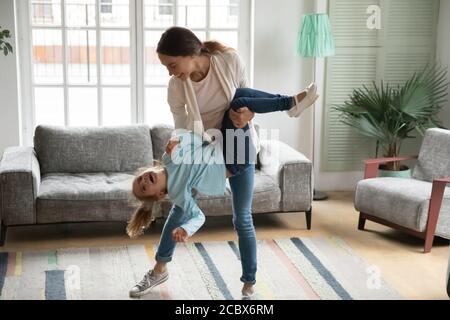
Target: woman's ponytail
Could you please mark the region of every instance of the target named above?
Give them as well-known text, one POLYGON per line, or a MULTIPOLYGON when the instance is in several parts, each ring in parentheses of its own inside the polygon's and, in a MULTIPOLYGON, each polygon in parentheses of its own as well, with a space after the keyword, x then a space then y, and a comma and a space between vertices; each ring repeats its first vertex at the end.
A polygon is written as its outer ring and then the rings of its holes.
POLYGON ((220 52, 222 53, 231 50, 233 50, 233 48, 227 46, 217 41, 211 40, 209 41, 204 41, 203 43, 202 52, 213 54, 216 52, 220 52))

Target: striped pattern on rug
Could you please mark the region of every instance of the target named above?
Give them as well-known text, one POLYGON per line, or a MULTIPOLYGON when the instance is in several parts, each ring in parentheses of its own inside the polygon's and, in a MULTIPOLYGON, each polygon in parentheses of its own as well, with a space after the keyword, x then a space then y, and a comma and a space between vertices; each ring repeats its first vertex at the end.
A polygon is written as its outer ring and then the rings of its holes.
MULTIPOLYGON (((128 293, 130 288, 140 280, 148 269, 154 265, 155 245, 129 245, 131 246, 96 248, 74 248, 43 252, 22 252, 0 253, 0 299, 45 299, 49 300, 106 299, 129 299, 128 293)), ((257 298, 266 300, 285 299, 325 299, 329 300, 374 299, 401 299, 400 295, 383 280, 378 267, 369 265, 356 255, 342 240, 332 237, 313 237, 267 240, 258 240, 257 298)), ((241 273, 240 257, 237 243, 230 241, 213 241, 209 242, 181 244, 177 246, 172 263, 168 264, 170 279, 140 299, 187 299, 206 300, 241 299, 240 291, 242 284, 239 280, 241 273)))

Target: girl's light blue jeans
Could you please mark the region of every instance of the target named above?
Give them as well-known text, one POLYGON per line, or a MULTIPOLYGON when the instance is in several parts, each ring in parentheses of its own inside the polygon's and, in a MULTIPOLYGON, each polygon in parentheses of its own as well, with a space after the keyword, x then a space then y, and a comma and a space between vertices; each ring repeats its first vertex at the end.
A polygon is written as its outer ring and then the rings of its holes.
MULTIPOLYGON (((242 282, 254 284, 256 281, 257 261, 256 244, 256 234, 254 229, 251 209, 252 205, 254 184, 255 166, 253 164, 236 175, 229 178, 232 195, 233 219, 233 224, 238 236, 238 242, 242 271, 242 275, 240 279, 242 282)), ((172 231, 184 223, 187 218, 182 209, 175 205, 173 205, 163 228, 155 258, 158 262, 171 262, 176 243, 172 238, 172 231)))

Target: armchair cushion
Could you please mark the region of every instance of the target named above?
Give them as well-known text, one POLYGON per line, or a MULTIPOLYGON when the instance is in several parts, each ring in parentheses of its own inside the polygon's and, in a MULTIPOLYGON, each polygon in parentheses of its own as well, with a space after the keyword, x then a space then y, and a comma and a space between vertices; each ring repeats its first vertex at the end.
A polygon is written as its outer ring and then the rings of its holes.
POLYGON ((425 136, 420 151, 417 165, 414 170, 413 174, 413 178, 425 181, 431 182, 435 179, 450 176, 450 130, 434 128, 426 131, 425 136))
MULTIPOLYGON (((356 188, 355 199, 355 207, 357 211, 372 215, 402 226, 416 230, 421 232, 425 230, 428 216, 428 212, 431 195, 432 183, 414 179, 392 178, 373 178, 359 181, 356 188)), ((446 238, 450 238, 450 187, 446 187, 445 191, 436 231, 436 235, 441 236, 446 238)))

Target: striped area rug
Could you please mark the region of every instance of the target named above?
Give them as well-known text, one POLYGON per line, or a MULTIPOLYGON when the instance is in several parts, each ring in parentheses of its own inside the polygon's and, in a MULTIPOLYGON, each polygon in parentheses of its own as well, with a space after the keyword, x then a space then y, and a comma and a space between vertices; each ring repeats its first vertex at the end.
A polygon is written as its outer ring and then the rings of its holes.
MULTIPOLYGON (((79 299, 129 299, 128 290, 141 279, 146 271, 153 265, 156 246, 131 245, 121 247, 60 249, 55 251, 0 253, 0 299, 46 299, 50 300, 79 299)), ((329 299, 333 300, 350 299, 401 299, 400 295, 385 282, 377 266, 369 265, 352 252, 350 248, 338 238, 315 237, 266 240, 258 240, 257 299, 271 300, 280 299, 329 299)), ((198 299, 207 300, 240 299, 241 282, 239 280, 241 273, 239 251, 236 243, 232 241, 220 241, 216 242, 190 243, 178 245, 173 260, 169 265, 169 280, 141 299, 198 299)))

